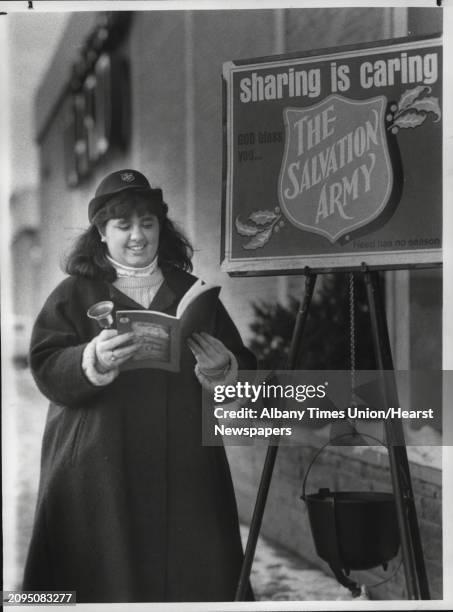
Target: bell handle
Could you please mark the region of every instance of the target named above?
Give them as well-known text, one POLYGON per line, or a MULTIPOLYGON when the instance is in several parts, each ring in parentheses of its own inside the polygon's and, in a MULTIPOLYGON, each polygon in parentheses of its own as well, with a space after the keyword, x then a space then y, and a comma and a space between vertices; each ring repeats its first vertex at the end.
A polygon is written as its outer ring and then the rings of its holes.
POLYGON ((388 448, 387 445, 377 438, 369 434, 362 433, 356 432, 351 433, 347 432, 349 433, 340 434, 329 440, 317 451, 311 460, 306 471, 303 481, 301 499, 306 500, 306 484, 309 473, 314 463, 318 457, 328 445, 332 445, 336 441, 346 437, 354 437, 356 436, 370 438, 368 439, 373 440, 384 447, 384 448, 388 448))

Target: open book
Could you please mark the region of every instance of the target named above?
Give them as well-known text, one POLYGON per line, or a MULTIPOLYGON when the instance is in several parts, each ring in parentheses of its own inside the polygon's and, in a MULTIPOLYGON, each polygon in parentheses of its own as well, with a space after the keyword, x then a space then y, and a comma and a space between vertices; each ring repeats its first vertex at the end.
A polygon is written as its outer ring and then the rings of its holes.
POLYGON ((142 343, 136 354, 121 366, 121 369, 152 368, 162 369, 176 372, 180 371, 180 359, 182 347, 189 336, 194 332, 204 331, 209 333, 213 333, 215 311, 220 287, 207 284, 198 279, 184 295, 177 308, 176 316, 149 310, 121 310, 116 312, 117 329, 119 334, 132 331, 140 338, 142 343))

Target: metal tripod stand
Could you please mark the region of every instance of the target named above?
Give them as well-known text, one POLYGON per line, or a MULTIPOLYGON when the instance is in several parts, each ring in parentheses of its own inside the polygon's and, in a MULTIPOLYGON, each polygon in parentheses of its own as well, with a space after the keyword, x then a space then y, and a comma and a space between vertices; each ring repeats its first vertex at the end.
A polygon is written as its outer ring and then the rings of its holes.
MULTIPOLYGON (((430 595, 412 487, 403 429, 399 419, 390 419, 385 421, 385 430, 388 448, 392 486, 395 499, 396 510, 408 599, 413 600, 430 599, 430 595)), ((388 372, 394 370, 387 323, 380 288, 378 272, 368 270, 364 263, 362 269, 366 284, 372 329, 374 350, 378 371, 380 372, 384 399, 388 406, 399 406, 395 375, 388 376, 388 372)), ((274 437, 270 439, 263 467, 235 599, 242 602, 246 595, 252 565, 276 458, 279 447, 279 438, 274 437)), ((286 369, 291 370, 296 369, 298 363, 302 338, 314 290, 317 275, 305 269, 305 292, 296 319, 286 369)))

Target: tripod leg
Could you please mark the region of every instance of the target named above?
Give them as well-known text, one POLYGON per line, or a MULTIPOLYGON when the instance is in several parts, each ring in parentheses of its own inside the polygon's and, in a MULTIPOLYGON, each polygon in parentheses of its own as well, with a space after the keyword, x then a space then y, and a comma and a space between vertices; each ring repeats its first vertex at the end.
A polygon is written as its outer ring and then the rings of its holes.
MULTIPOLYGON (((236 594, 235 601, 243 601, 247 592, 249 578, 263 517, 274 466, 279 446, 279 437, 274 436, 270 439, 260 481, 245 552, 236 594)), ((304 330, 317 276, 307 272, 305 280, 305 290, 304 297, 297 315, 289 352, 286 369, 291 370, 295 368, 299 352, 300 340, 304 330)))
MULTIPOLYGON (((412 487, 403 429, 400 420, 396 419, 385 420, 385 426, 393 488, 395 499, 407 590, 409 599, 430 599, 429 589, 412 487)), ((378 368, 383 374, 383 388, 386 405, 398 407, 399 403, 395 378, 386 318, 379 287, 379 280, 377 272, 365 271, 365 277, 372 325, 374 348, 378 368)))

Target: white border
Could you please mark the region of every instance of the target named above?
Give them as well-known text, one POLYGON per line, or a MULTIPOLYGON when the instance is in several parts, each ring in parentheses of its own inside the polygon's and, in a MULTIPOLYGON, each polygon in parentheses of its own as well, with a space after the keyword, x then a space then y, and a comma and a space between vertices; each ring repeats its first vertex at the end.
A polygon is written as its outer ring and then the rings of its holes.
MULTIPOLYGON (((33 10, 40 12, 71 12, 121 10, 141 11, 146 10, 203 10, 297 8, 331 8, 364 7, 373 8, 392 7, 399 8, 416 7, 420 8, 437 6, 435 0, 412 0, 407 2, 403 0, 284 0, 109 0, 33 0, 33 10)), ((0 9, 9 12, 26 12, 28 2, 24 0, 0 0, 0 9)), ((443 6, 449 5, 451 0, 443 0, 443 6)))
MULTIPOLYGON (((444 599, 439 601, 358 601, 334 602, 330 601, 300 602, 286 601, 282 602, 228 603, 218 604, 204 603, 150 604, 78 604, 76 608, 88 612, 116 612, 128 610, 135 612, 211 612, 274 611, 375 610, 453 610, 453 581, 449 579, 453 565, 452 526, 448 520, 453 506, 453 485, 451 478, 453 467, 453 455, 451 447, 444 447, 443 470, 444 547, 443 551, 444 569, 444 599)), ((271 1, 261 0, 219 2, 209 1, 196 2, 179 0, 139 2, 134 1, 96 2, 47 1, 33 0, 34 10, 41 12, 117 10, 163 10, 262 8, 316 8, 364 6, 371 7, 434 7, 434 0, 414 0, 410 2, 367 0, 344 2, 337 0, 322 2, 275 0, 271 1)), ((446 239, 443 246, 444 267, 443 368, 453 369, 453 300, 452 247, 446 239)), ((453 212, 447 197, 453 193, 453 136, 451 131, 453 108, 444 105, 444 234, 446 238, 453 235, 453 212)), ((7 149, 8 115, 3 111, 0 115, 0 202, 7 195, 9 178, 4 156, 7 149)), ((449 41, 453 30, 453 0, 443 0, 444 14, 444 57, 453 58, 453 44, 449 41)), ((453 100, 453 62, 444 62, 444 99, 453 100)), ((28 12, 25 0, 10 2, 0 1, 0 10, 10 12, 28 12)), ((75 608, 66 606, 26 606, 27 610, 37 612, 52 611, 69 612, 75 608)), ((2 248, 2 309, 8 292, 5 288, 5 248, 2 248)), ((2 87, 0 91, 0 102, 5 110, 8 101, 6 88, 2 87)), ((0 57, 5 60, 3 52, 4 32, 0 24, 0 57)), ((0 65, 0 79, 4 83, 4 64, 4 60, 0 65)), ((2 211, 2 228, 5 233, 5 207, 2 211)))

